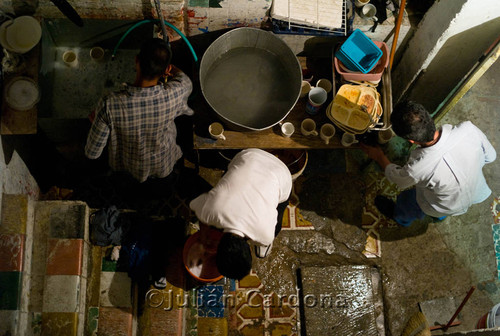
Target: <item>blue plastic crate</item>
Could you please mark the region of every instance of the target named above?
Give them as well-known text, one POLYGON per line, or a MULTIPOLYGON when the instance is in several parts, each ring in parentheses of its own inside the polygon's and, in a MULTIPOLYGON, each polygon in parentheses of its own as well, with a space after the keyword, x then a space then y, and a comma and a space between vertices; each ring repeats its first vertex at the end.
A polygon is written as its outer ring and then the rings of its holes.
POLYGON ((383 54, 382 50, 375 45, 360 29, 356 29, 341 46, 335 55, 338 59, 352 71, 359 71, 363 73, 368 73, 377 63, 383 54))

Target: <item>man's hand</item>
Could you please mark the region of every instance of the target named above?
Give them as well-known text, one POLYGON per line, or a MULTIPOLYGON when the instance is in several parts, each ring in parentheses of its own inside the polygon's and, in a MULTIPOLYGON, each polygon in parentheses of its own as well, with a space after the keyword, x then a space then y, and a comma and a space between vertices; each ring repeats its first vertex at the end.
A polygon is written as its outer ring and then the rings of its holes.
POLYGON ((172 72, 173 66, 171 63, 166 69, 164 75, 166 77, 172 76, 172 72))
POLYGON ((385 155, 383 151, 380 146, 374 145, 376 146, 369 145, 363 144, 365 143, 360 143, 360 146, 364 153, 370 158, 376 161, 377 161, 377 159, 385 155))
POLYGON ((88 116, 88 118, 92 124, 94 122, 96 114, 96 111, 95 110, 91 112, 88 116))
POLYGON ((360 145, 362 150, 367 154, 367 156, 375 161, 380 165, 383 170, 391 163, 383 151, 380 146, 376 145, 377 146, 372 146, 361 143, 360 145))

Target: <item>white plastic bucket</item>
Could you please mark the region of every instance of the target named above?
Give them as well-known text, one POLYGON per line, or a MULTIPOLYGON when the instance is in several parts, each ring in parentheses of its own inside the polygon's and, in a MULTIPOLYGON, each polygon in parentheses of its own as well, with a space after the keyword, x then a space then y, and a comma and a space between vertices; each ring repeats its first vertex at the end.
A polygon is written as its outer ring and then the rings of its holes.
POLYGON ((476 326, 477 329, 492 328, 499 327, 500 325, 500 303, 496 305, 495 305, 489 312, 481 317, 476 326))
POLYGON ((487 321, 487 328, 494 328, 500 326, 500 303, 499 303, 492 308, 488 314, 487 321))

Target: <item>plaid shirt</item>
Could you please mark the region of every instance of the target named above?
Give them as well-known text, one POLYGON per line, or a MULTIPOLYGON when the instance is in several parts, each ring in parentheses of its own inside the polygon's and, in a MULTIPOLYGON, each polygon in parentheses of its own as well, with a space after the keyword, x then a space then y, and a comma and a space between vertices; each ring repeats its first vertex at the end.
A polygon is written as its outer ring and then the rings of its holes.
POLYGON ((113 93, 101 99, 98 104, 95 118, 87 138, 85 153, 88 158, 95 159, 99 157, 108 142, 109 163, 112 169, 116 171, 129 171, 138 181, 143 182, 150 176, 162 178, 167 176, 171 173, 176 162, 183 154, 176 142, 177 130, 173 119, 182 114, 192 115, 193 111, 187 106, 187 99, 192 90, 191 80, 182 72, 178 71, 173 78, 169 80, 165 86, 161 85, 145 88, 126 86, 124 90, 113 93))

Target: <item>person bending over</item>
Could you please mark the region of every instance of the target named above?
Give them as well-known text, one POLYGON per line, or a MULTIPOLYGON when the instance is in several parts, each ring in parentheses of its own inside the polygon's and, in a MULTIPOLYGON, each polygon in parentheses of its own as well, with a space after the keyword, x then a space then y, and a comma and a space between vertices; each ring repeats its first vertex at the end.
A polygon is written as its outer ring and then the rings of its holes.
POLYGON ((375 200, 376 207, 386 216, 393 219, 402 226, 409 226, 415 219, 421 219, 426 215, 441 219, 449 215, 459 215, 465 213, 471 205, 482 202, 488 198, 491 193, 482 171, 484 165, 496 160, 496 152, 484 133, 468 120, 456 126, 445 124, 440 128, 436 129, 434 122, 427 110, 420 104, 410 101, 405 101, 395 106, 390 118, 394 132, 399 136, 418 146, 412 152, 407 162, 403 167, 390 162, 390 161, 379 146, 361 145, 364 152, 384 169, 385 175, 389 181, 396 184, 401 189, 406 189, 398 195, 396 203, 382 196, 377 196, 375 200))
POLYGON ((201 224, 200 232, 209 246, 206 251, 216 253, 216 262, 219 272, 224 276, 235 279, 241 279, 250 273, 252 265, 252 255, 249 242, 254 244, 256 257, 265 257, 270 253, 273 241, 281 229, 283 213, 287 206, 292 188, 292 178, 289 170, 285 164, 275 156, 265 151, 258 149, 247 149, 238 153, 230 163, 226 173, 212 190, 199 196, 190 202, 190 207, 195 213, 201 224), (209 233, 214 230, 219 231, 220 235, 209 233))

